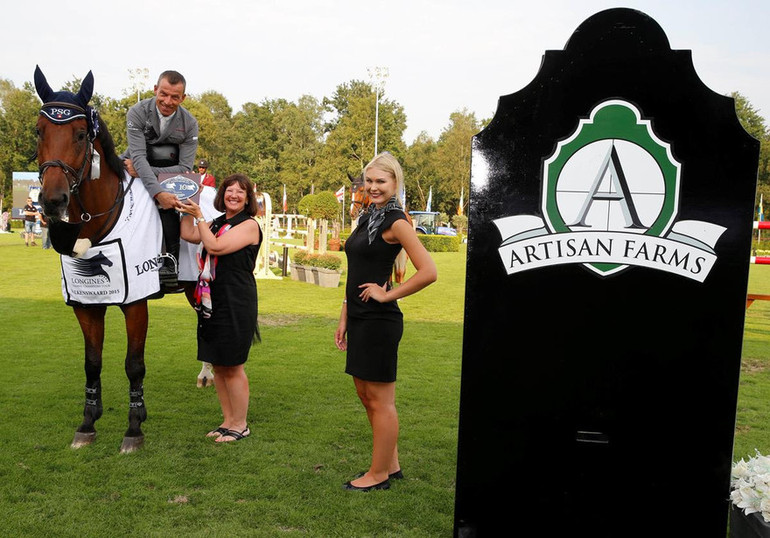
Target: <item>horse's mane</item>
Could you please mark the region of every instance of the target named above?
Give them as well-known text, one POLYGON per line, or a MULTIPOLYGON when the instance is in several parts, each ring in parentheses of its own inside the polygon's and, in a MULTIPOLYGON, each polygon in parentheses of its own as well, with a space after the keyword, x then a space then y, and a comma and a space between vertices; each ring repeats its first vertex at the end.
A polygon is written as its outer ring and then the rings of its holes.
POLYGON ((108 167, 117 175, 119 179, 122 179, 124 175, 124 164, 122 159, 117 155, 113 138, 109 132, 106 124, 100 115, 98 116, 99 128, 99 132, 97 138, 101 144, 108 167))

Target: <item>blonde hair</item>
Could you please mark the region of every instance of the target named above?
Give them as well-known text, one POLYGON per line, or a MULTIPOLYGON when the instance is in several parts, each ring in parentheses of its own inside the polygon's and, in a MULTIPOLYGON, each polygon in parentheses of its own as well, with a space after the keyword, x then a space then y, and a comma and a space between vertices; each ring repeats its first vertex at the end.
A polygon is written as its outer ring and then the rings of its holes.
POLYGON ((395 178, 397 186, 396 196, 403 208, 406 202, 402 198, 402 193, 405 193, 404 185, 404 175, 400 164, 394 156, 388 152, 382 152, 376 156, 368 163, 364 169, 364 178, 369 168, 377 168, 390 174, 395 178))

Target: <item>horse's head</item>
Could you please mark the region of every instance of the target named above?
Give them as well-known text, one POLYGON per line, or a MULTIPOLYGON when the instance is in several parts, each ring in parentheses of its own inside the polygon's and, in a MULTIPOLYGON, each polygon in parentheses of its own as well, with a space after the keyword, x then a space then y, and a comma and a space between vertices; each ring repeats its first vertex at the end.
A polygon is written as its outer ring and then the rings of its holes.
POLYGON ((356 177, 352 176, 348 173, 348 177, 351 182, 351 196, 350 215, 354 221, 369 204, 369 198, 364 187, 363 174, 356 177))
POLYGON ((41 185, 40 200, 45 216, 54 222, 68 219, 68 208, 86 173, 91 171, 92 144, 96 131, 92 109, 88 106, 93 90, 93 74, 89 71, 77 94, 66 91, 53 92, 40 68, 36 67, 34 80, 38 95, 43 102, 37 122, 37 153, 41 185))

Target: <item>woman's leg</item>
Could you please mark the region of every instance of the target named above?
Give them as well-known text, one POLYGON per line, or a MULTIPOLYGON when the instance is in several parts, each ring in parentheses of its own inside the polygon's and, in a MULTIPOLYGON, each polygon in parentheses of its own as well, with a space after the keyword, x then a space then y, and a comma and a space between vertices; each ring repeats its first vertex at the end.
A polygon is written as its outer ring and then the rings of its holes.
POLYGON ((369 471, 363 476, 351 482, 355 487, 365 487, 382 482, 388 478, 389 473, 400 470, 400 465, 398 459, 397 444, 399 429, 398 416, 395 404, 395 383, 383 383, 366 381, 353 377, 358 395, 366 410, 372 429, 372 461, 369 471))
MULTIPOLYGON (((249 394, 249 386, 248 379, 245 373, 244 365, 236 366, 214 366, 214 381, 224 418, 222 427, 239 432, 246 431, 249 394)), ((230 436, 223 435, 217 438, 216 442, 225 442, 235 440, 230 436)))

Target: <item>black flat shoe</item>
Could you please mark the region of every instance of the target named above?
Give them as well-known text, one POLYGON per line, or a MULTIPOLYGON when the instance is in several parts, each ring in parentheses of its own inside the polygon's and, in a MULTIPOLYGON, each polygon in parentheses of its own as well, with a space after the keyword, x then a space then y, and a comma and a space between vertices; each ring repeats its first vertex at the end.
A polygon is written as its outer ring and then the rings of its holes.
POLYGON ((360 487, 352 485, 353 484, 349 481, 342 485, 343 489, 353 491, 368 492, 374 490, 386 490, 390 488, 390 482, 388 478, 385 481, 369 486, 360 487))
MULTIPOLYGON (((388 479, 404 479, 404 476, 401 469, 397 471, 389 474, 388 479)), ((359 478, 365 475, 367 471, 363 471, 361 472, 356 474, 354 478, 355 479, 359 478)))

